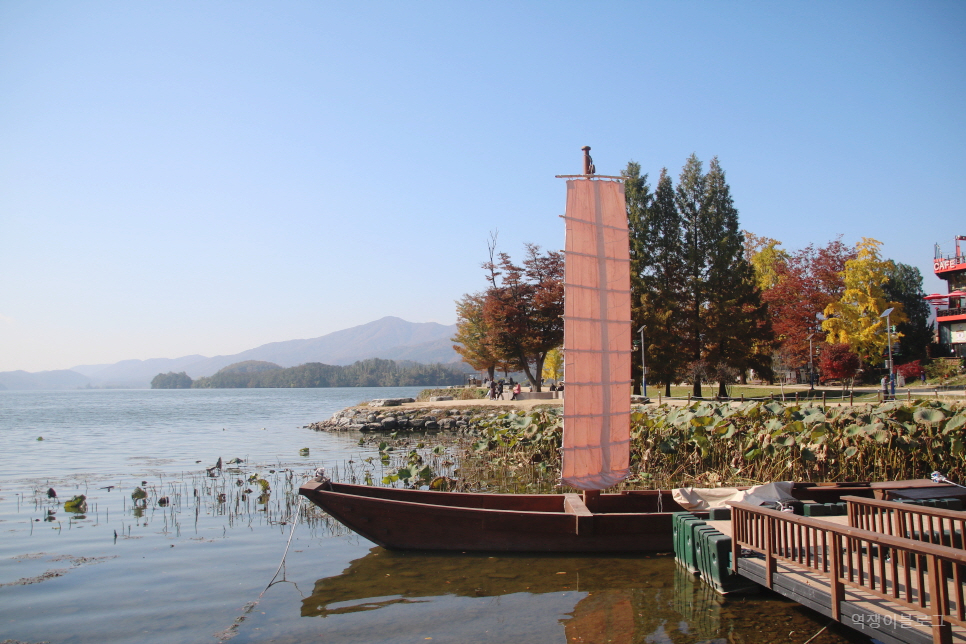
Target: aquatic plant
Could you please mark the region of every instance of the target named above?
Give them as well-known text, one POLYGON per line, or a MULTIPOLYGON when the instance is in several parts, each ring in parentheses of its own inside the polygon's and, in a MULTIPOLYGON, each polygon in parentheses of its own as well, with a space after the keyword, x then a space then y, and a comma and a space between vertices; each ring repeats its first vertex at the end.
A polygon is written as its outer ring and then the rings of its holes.
MULTIPOLYGON (((833 407, 816 402, 784 403, 776 400, 735 403, 696 402, 686 407, 636 407, 631 420, 631 475, 621 486, 625 488, 667 487, 687 484, 710 485, 753 483, 775 480, 890 480, 927 477, 934 469, 946 472, 954 479, 966 479, 966 405, 930 400, 833 407)), ((477 436, 461 456, 460 473, 466 487, 496 487, 508 491, 543 491, 555 485, 559 477, 560 415, 554 409, 538 409, 532 412, 501 413, 479 427, 477 436)))

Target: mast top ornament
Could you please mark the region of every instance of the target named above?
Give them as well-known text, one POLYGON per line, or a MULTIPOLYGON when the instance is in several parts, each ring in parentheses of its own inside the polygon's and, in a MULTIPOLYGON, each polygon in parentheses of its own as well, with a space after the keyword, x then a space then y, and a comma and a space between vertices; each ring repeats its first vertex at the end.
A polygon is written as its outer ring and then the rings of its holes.
POLYGON ((583 171, 584 175, 595 175, 595 168, 590 152, 591 149, 590 146, 583 146, 582 151, 584 152, 583 165, 583 171))
POLYGON ((556 175, 556 178, 575 179, 585 179, 598 180, 600 179, 609 180, 623 181, 627 178, 620 176, 615 176, 597 175, 594 163, 590 154, 590 146, 582 146, 583 156, 583 174, 575 175, 556 175))

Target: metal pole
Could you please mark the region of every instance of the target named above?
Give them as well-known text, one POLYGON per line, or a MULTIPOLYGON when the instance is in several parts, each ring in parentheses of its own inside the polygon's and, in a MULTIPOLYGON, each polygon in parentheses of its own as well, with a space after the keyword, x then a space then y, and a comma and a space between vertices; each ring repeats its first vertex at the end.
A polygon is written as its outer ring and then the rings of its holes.
POLYGON ((891 336, 891 327, 889 314, 887 316, 887 327, 889 351, 889 366, 890 388, 891 396, 894 400, 895 392, 895 386, 896 382, 894 369, 891 336))
POLYGON ((813 338, 814 334, 809 334, 808 338, 810 347, 809 352, 809 363, 810 385, 810 391, 814 391, 814 376, 813 353, 813 338))
POLYGON ((642 360, 642 394, 645 398, 647 395, 647 377, 646 357, 643 332, 646 326, 643 326, 638 329, 640 336, 642 360))
POLYGON ((890 316, 894 308, 890 307, 881 314, 880 313, 879 318, 885 317, 887 321, 888 353, 888 370, 891 396, 894 398, 895 390, 895 379, 893 365, 893 360, 891 336, 891 331, 890 316))

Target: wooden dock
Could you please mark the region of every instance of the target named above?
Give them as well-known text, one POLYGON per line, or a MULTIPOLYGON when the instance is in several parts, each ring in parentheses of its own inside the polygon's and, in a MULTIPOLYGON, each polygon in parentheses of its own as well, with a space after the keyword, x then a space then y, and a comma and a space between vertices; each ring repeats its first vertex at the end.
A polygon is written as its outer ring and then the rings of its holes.
POLYGON ((739 503, 732 504, 732 519, 724 530, 732 535, 732 569, 738 574, 887 644, 966 643, 966 552, 963 548, 963 536, 966 532, 966 513, 887 501, 848 497, 848 517, 806 517, 739 503))

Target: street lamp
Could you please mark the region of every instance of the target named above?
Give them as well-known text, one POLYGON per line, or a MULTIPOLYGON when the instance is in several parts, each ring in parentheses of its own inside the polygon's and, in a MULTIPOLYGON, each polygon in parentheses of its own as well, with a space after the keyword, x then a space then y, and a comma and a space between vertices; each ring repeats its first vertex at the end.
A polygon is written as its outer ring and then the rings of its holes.
POLYGON ((811 332, 807 338, 809 342, 809 364, 810 386, 810 391, 814 391, 814 376, 813 353, 813 338, 815 334, 811 332))
POLYGON ((647 397, 647 371, 645 353, 645 349, 643 333, 646 325, 639 327, 638 332, 640 335, 640 339, 642 359, 642 392, 643 396, 647 397))
POLYGON ((890 313, 894 311, 894 306, 884 311, 879 317, 881 318, 885 317, 887 321, 888 349, 888 365, 890 388, 891 395, 894 399, 895 393, 895 377, 893 367, 893 357, 891 335, 890 313))

